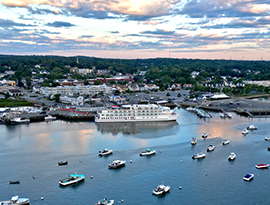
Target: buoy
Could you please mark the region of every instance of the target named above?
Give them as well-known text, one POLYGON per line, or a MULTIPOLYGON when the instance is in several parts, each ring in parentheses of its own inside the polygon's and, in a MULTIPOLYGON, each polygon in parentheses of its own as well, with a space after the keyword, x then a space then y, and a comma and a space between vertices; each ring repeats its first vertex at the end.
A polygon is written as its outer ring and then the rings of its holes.
POLYGON ((132 163, 132 160, 130 160, 130 163, 132 163))
POLYGON ((81 163, 81 160, 80 161, 81 163))
POLYGON ((94 176, 89 177, 92 179, 93 177, 94 176))
POLYGON ((41 200, 44 200, 44 197, 41 197, 41 200))
POLYGON ((179 161, 182 163, 182 160, 179 161))
POLYGON ((121 201, 123 204, 124 200, 124 199, 122 199, 121 201))
POLYGON ((181 187, 180 185, 179 189, 183 188, 181 187))
POLYGON ((161 153, 161 149, 159 152, 161 153))
POLYGON ((35 179, 35 175, 33 175, 33 179, 35 179))
POLYGON ((207 172, 205 175, 207 176, 207 172))

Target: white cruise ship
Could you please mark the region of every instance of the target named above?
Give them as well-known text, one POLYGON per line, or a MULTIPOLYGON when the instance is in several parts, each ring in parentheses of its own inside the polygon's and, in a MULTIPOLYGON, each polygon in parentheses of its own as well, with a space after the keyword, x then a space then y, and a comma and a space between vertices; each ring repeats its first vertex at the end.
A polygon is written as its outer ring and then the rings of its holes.
POLYGON ((159 106, 155 104, 149 104, 145 105, 141 104, 137 104, 135 105, 124 105, 120 108, 116 109, 110 109, 98 111, 96 116, 95 118, 95 122, 132 122, 153 121, 174 121, 178 118, 179 114, 178 114, 173 111, 168 107, 165 107, 159 106))

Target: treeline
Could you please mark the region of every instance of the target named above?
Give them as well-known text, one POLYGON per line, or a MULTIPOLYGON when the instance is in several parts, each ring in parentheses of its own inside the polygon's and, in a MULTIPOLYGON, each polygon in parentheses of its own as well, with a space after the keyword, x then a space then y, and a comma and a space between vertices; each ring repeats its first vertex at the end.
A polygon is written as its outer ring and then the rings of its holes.
MULTIPOLYGON (((54 77, 58 77, 71 72, 67 66, 82 68, 94 68, 103 70, 107 69, 111 75, 121 72, 123 74, 129 73, 133 74, 139 71, 147 71, 145 79, 154 81, 158 79, 161 81, 168 82, 171 80, 178 82, 194 83, 192 78, 190 78, 191 71, 197 71, 201 74, 197 77, 196 81, 202 81, 206 78, 214 75, 219 82, 219 76, 229 76, 252 80, 266 80, 270 79, 270 61, 247 61, 225 60, 212 60, 190 59, 157 58, 153 59, 112 59, 77 56, 70 57, 54 56, 38 56, 34 55, 30 56, 0 55, 0 72, 4 72, 10 69, 16 72, 16 78, 26 77, 27 76, 31 77, 31 71, 43 69, 54 73, 54 77), (41 65, 41 68, 35 68, 35 65, 41 65), (60 76, 58 72, 62 72, 60 76)), ((137 76, 138 80, 141 77, 137 76)))

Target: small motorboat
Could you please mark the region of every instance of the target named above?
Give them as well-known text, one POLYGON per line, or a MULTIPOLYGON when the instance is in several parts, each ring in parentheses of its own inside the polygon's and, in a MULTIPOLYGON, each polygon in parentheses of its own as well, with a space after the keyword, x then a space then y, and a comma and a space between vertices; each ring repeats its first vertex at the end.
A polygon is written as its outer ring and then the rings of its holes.
POLYGON ((232 118, 232 115, 228 113, 227 114, 226 112, 225 117, 230 118, 232 118))
POLYGON ((247 130, 257 130, 257 127, 253 126, 255 125, 251 125, 247 127, 247 130))
POLYGON ((246 174, 243 178, 243 180, 248 181, 249 181, 253 180, 254 174, 246 174))
POLYGON ((101 200, 99 200, 97 204, 100 205, 114 205, 114 200, 107 200, 107 198, 101 200))
POLYGON ((265 137, 265 141, 270 141, 270 137, 265 137))
POLYGON ((192 156, 192 159, 198 159, 205 158, 205 154, 201 153, 199 153, 197 154, 192 156))
POLYGON ((210 152, 214 150, 215 148, 215 146, 213 145, 209 145, 207 149, 207 152, 210 152))
POLYGON ((166 193, 170 191, 170 186, 160 185, 158 185, 156 189, 153 190, 153 194, 156 195, 161 195, 166 193))
POLYGON ((243 131, 242 132, 243 135, 246 135, 250 132, 246 129, 243 131))
POLYGON ((230 141, 228 140, 224 140, 223 142, 222 140, 222 145, 226 145, 230 143, 230 141))
POLYGON ((232 154, 231 152, 228 158, 229 161, 233 161, 236 157, 236 154, 232 152, 232 154))
POLYGON ((64 165, 68 165, 68 161, 60 161, 62 162, 58 162, 59 167, 60 166, 64 165))
POLYGON ((59 181, 59 184, 63 186, 65 186, 77 183, 84 180, 85 176, 83 175, 79 175, 75 173, 76 174, 71 174, 70 173, 69 178, 63 179, 59 181))
POLYGON ((20 181, 18 180, 16 181, 9 181, 9 184, 20 184, 20 181))
POLYGON ((125 162, 127 161, 121 160, 116 160, 111 163, 113 164, 109 164, 108 167, 110 169, 114 169, 119 168, 125 166, 125 162))
POLYGON ((19 198, 19 196, 14 196, 10 199, 12 200, 4 201, 0 201, 0 204, 3 205, 26 205, 30 203, 30 199, 28 198, 19 198))
POLYGON ((208 134, 207 133, 203 133, 202 136, 202 138, 206 139, 208 136, 208 134))
POLYGON ((113 154, 113 150, 110 150, 106 148, 106 149, 101 150, 103 151, 99 151, 99 156, 103 156, 113 154))
POLYGON ((196 145, 197 143, 197 139, 194 137, 192 137, 191 145, 196 145))
POLYGON ((26 124, 30 123, 30 119, 28 118, 12 118, 10 121, 11 124, 26 124))
POLYGON ((254 166, 258 169, 265 169, 269 167, 269 164, 259 164, 254 166))
POLYGON ((152 150, 148 148, 148 149, 145 150, 140 153, 140 156, 145 156, 152 155, 156 153, 156 150, 152 150))
POLYGON ((58 119, 57 118, 57 117, 50 115, 49 115, 45 117, 44 118, 45 121, 50 121, 58 119))
POLYGON ((221 118, 225 118, 225 114, 223 113, 219 113, 219 114, 221 118))

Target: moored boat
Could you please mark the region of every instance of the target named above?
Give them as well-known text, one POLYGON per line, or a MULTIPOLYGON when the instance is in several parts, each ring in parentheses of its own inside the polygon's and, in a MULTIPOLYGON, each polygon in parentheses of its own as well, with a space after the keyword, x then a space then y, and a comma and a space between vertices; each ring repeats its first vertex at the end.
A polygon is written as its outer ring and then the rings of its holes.
POLYGON ((63 186, 65 186, 77 183, 83 180, 84 180, 85 176, 83 175, 74 174, 70 174, 69 177, 70 178, 63 179, 59 181, 59 184, 63 186))
POLYGON ((121 160, 116 160, 111 163, 113 164, 109 164, 108 167, 110 169, 114 169, 119 168, 125 166, 125 162, 127 161, 121 160))
POLYGON ((170 186, 160 185, 158 185, 156 189, 153 190, 153 194, 156 195, 161 195, 166 193, 170 191, 170 186))
POLYGON ((257 130, 257 127, 253 126, 255 125, 251 125, 247 127, 247 130, 257 130))
POLYGON ((205 154, 201 153, 199 153, 197 154, 192 156, 192 159, 198 159, 205 158, 205 154))
POLYGON ((196 145, 197 143, 197 139, 194 137, 192 137, 191 145, 196 145))
POLYGON ((269 167, 269 164, 259 164, 254 166, 258 169, 264 169, 269 167))
POLYGON ((113 150, 110 150, 106 148, 106 149, 101 150, 103 151, 99 151, 99 156, 103 156, 113 154, 113 150))
POLYGON ((17 117, 19 118, 12 118, 10 121, 11 124, 26 124, 30 123, 30 122, 29 118, 21 118, 17 117))
POLYGON ((222 145, 226 145, 230 143, 230 141, 228 140, 224 140, 223 142, 222 140, 222 145))
POLYGON ((236 157, 236 154, 232 152, 232 154, 231 152, 228 158, 229 161, 233 161, 236 157))
POLYGON ((242 132, 243 135, 246 135, 250 132, 246 129, 243 131, 242 132))
POLYGON ((16 181, 9 181, 9 184, 20 184, 20 181, 18 180, 16 181))
POLYGON ((270 137, 265 137, 265 139, 266 141, 270 141, 270 137))
POLYGON ((140 156, 145 156, 152 155, 156 153, 156 150, 152 150, 149 148, 145 150, 140 153, 140 156))
POLYGON ((248 181, 249 181, 253 180, 254 174, 246 174, 243 178, 243 180, 248 181))
POLYGON ((107 198, 103 199, 98 201, 98 205, 114 205, 114 200, 107 200, 107 198))
POLYGON ((64 165, 68 165, 68 161, 60 161, 62 162, 58 162, 58 164, 59 166, 64 165))
POLYGON ((3 205, 26 205, 30 203, 30 199, 28 198, 19 198, 19 196, 14 196, 10 199, 12 200, 5 201, 1 201, 0 204, 3 205))
POLYGON ((204 139, 208 137, 208 134, 207 133, 203 133, 202 135, 202 139, 203 137, 204 139))
POLYGON ((58 118, 50 115, 49 115, 45 117, 44 118, 45 121, 49 121, 56 120, 58 118))
POLYGON ((209 145, 207 149, 207 152, 210 152, 214 150, 215 148, 215 146, 213 145, 209 145))

